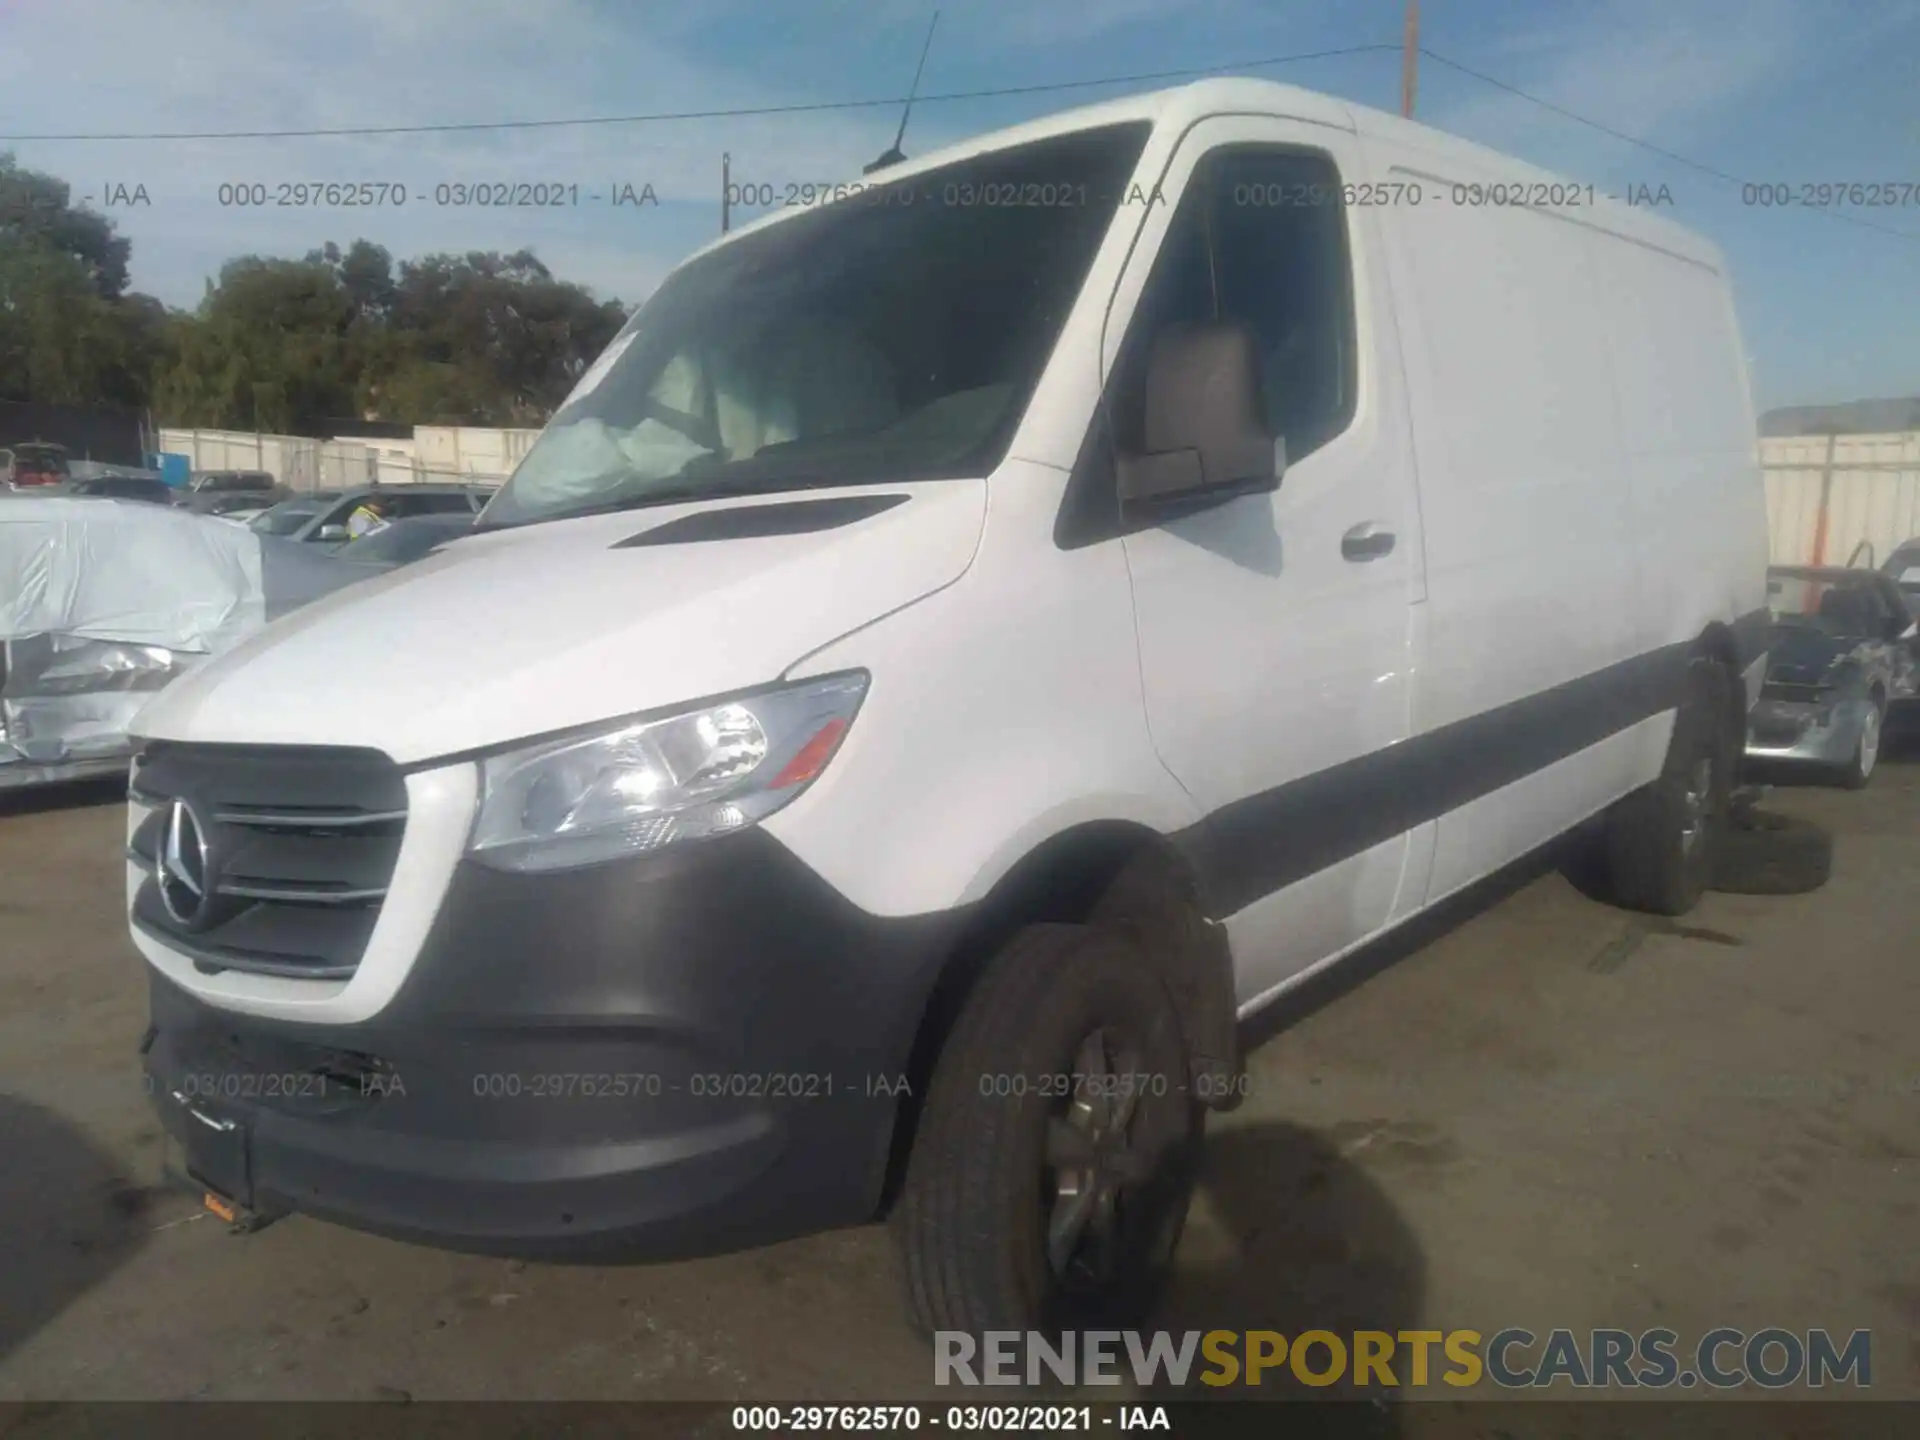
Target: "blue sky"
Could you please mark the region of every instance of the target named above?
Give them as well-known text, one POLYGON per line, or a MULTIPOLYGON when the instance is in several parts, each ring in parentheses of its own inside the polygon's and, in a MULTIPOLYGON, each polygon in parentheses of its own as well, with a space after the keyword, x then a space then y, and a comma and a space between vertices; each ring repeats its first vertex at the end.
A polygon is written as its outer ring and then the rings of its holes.
MULTIPOLYGON (((1774 182, 1895 181, 1913 188, 1912 204, 1849 212, 1913 238, 1897 238, 1816 213, 1744 205, 1739 186, 1710 178, 1426 59, 1422 61, 1417 118, 1601 187, 1668 186, 1674 218, 1714 238, 1732 263, 1761 406, 1920 393, 1920 5, 1888 0, 1423 0, 1422 41, 1436 53, 1617 130, 1747 179, 1774 182)), ((0 134, 316 127, 569 117, 886 97, 905 91, 933 5, 916 0, 722 0, 672 5, 626 0, 0 0, 0 134)), ((365 235, 404 256, 436 250, 532 248, 561 275, 632 302, 718 227, 719 155, 730 151, 737 180, 846 179, 891 140, 897 112, 870 108, 793 116, 420 136, 165 142, 6 141, 23 163, 61 175, 100 205, 116 185, 145 187, 149 205, 107 209, 133 242, 134 285, 177 305, 192 305, 223 260, 244 253, 292 255, 365 235), (436 208, 429 199, 439 181, 553 181, 605 196, 615 184, 654 185, 658 207, 591 203, 549 211, 436 208), (400 209, 235 208, 218 203, 221 183, 306 180, 403 182, 411 199, 400 209)), ((1249 62, 1266 57, 1399 40, 1403 0, 945 0, 922 91, 934 94, 1249 62)), ((907 136, 908 153, 1028 117, 1141 86, 922 104, 907 136)), ((1399 57, 1378 53, 1249 70, 1387 109, 1398 108, 1399 57)))

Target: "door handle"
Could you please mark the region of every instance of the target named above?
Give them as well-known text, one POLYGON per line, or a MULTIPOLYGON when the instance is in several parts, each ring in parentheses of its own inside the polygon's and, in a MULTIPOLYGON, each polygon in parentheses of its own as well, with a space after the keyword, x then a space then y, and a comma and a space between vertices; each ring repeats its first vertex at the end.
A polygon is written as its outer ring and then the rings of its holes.
POLYGON ((1353 526, 1342 536, 1341 549, 1343 557, 1349 561, 1362 562, 1384 557, 1393 551, 1396 535, 1378 522, 1368 521, 1353 526))

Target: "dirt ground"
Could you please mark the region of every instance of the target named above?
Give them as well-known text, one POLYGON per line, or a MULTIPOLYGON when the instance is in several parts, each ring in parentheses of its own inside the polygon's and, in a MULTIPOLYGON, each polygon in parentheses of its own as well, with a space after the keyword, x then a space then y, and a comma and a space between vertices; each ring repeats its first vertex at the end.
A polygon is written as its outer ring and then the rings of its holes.
MULTIPOLYGON (((1837 834, 1835 876, 1822 892, 1783 899, 1714 895, 1681 927, 1642 921, 1587 899, 1549 864, 1525 865, 1258 1022, 1248 1103, 1213 1124, 1206 1175, 1160 1322, 1169 1328, 1380 1329, 1671 1327, 1689 1342, 1713 1327, 1872 1330, 1873 1394, 1920 1400, 1920 748, 1908 742, 1863 794, 1807 786, 1775 790, 1769 806, 1817 819, 1837 834)), ((110 785, 0 807, 0 1377, 0 1400, 83 1398, 954 1400, 933 1388, 931 1352, 902 1325, 885 1233, 869 1227, 703 1262, 636 1268, 560 1268, 435 1253, 296 1218, 238 1237, 159 1182, 160 1133, 142 1091, 135 1049, 145 1021, 143 976, 123 929, 120 797, 110 785)))

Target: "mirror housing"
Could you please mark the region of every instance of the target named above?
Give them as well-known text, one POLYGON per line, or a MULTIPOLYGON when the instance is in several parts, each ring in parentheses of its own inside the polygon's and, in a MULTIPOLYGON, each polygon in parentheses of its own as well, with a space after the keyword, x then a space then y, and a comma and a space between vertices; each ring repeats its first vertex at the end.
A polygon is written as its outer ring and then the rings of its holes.
POLYGON ((344 524, 332 523, 321 526, 314 534, 314 540, 318 543, 329 543, 345 541, 349 538, 348 529, 344 524))
POLYGON ((1120 453, 1115 474, 1122 513, 1128 517, 1164 519, 1205 509, 1241 495, 1276 491, 1284 470, 1284 443, 1268 433, 1264 419, 1258 361, 1251 330, 1236 322, 1172 325, 1154 336, 1146 367, 1143 430, 1144 453, 1120 453))

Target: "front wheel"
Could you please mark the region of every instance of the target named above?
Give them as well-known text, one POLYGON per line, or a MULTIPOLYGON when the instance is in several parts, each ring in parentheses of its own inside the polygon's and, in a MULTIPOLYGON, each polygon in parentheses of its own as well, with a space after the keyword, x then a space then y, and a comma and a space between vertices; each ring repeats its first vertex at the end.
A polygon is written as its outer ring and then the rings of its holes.
POLYGON ((1021 931, 989 965, 965 1007, 935 1071, 892 1225, 912 1317, 925 1331, 1056 1330, 1097 1322, 1123 1327, 1145 1316, 1169 1267, 1191 1197, 1205 1115, 1189 1091, 1188 1060, 1172 998, 1145 955, 1123 934, 1076 925, 1036 925, 1021 931))
POLYGON ((1876 700, 1871 702, 1862 722, 1861 732, 1853 754, 1842 770, 1842 782, 1846 788, 1856 790, 1867 788, 1876 767, 1884 721, 1884 705, 1876 700))

